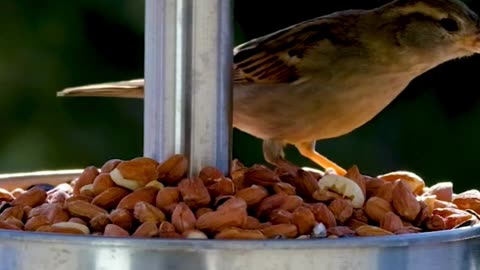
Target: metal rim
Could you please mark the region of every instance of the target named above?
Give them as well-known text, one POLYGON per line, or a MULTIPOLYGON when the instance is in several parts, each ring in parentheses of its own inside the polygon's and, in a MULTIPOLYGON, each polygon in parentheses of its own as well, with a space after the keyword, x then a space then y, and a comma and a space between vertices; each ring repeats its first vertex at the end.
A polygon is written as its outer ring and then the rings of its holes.
POLYGON ((182 249, 212 249, 233 250, 256 249, 254 250, 273 249, 309 249, 313 248, 318 249, 346 248, 391 247, 400 247, 418 245, 463 241, 480 237, 480 226, 469 227, 446 231, 401 235, 374 237, 359 237, 332 239, 276 240, 228 240, 176 239, 145 239, 125 237, 86 236, 14 231, 0 231, 0 241, 5 242, 7 241, 11 243, 13 241, 43 244, 88 245, 115 247, 131 247, 151 249, 175 248, 182 249))

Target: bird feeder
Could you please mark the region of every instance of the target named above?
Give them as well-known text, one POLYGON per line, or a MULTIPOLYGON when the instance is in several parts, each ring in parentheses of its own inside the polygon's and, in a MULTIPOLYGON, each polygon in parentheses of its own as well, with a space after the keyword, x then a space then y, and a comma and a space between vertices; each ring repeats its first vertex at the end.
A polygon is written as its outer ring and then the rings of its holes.
MULTIPOLYGON (((317 269, 397 270, 414 269, 437 270, 471 270, 480 269, 480 226, 447 231, 378 237, 292 240, 188 240, 113 238, 90 236, 76 236, 6 231, 0 231, 0 268, 7 270, 53 269, 58 270, 90 270, 113 269, 117 270, 154 269, 242 270, 251 269, 317 269)), ((231 0, 146 0, 145 63, 145 104, 144 155, 161 160, 175 153, 181 153, 187 156, 191 162, 189 172, 195 175, 202 166, 212 165, 227 173, 230 167, 231 153, 231 112, 232 10, 231 0)), ((33 184, 46 183, 54 185, 68 181, 78 176, 82 170, 11 174, 0 176, 0 187, 7 188, 21 187, 25 188, 33 184)))

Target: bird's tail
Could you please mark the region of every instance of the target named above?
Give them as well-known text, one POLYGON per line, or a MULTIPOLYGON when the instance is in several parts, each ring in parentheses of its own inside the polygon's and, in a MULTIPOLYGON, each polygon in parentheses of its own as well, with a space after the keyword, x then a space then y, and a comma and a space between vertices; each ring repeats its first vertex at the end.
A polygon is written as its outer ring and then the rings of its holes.
POLYGON ((124 81, 118 82, 95 84, 77 87, 67 88, 59 92, 57 92, 57 96, 62 97, 86 96, 109 97, 134 98, 144 98, 144 79, 138 79, 136 80, 124 81))

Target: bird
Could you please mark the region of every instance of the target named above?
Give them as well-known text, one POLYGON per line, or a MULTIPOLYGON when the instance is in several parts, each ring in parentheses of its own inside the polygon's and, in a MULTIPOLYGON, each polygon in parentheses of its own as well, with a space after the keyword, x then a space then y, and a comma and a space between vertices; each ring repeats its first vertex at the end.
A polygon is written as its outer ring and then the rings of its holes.
MULTIPOLYGON (((270 164, 276 165, 286 162, 284 150, 286 145, 294 145, 301 154, 326 170, 330 169, 341 176, 346 174, 346 169, 316 151, 316 141, 330 139, 348 134, 367 123, 388 106, 415 78, 447 61, 480 53, 480 28, 478 15, 462 2, 457 0, 395 0, 371 9, 356 9, 340 11, 307 20, 254 39, 233 48, 233 127, 263 140, 263 158, 270 164)), ((94 96, 143 98, 144 79, 136 79, 128 81, 94 84, 85 86, 68 88, 58 92, 58 96, 94 96)))

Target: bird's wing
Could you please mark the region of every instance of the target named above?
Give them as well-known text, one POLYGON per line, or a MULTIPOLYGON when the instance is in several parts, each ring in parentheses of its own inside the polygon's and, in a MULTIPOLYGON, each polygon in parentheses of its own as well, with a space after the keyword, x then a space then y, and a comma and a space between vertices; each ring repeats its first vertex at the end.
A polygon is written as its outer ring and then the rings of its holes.
POLYGON ((63 97, 64 96, 90 96, 111 97, 134 98, 144 98, 144 79, 137 79, 135 80, 124 81, 116 82, 95 84, 77 87, 67 88, 57 93, 57 96, 63 97))
MULTIPOLYGON (((331 44, 341 42, 343 30, 337 27, 344 24, 339 22, 342 18, 325 16, 317 18, 297 24, 273 33, 250 41, 238 46, 234 49, 233 78, 233 84, 264 83, 268 84, 291 83, 301 79, 300 68, 306 66, 304 56, 313 48, 328 55, 326 51, 336 47, 331 44)), ((68 88, 57 93, 58 96, 99 96, 110 97, 143 98, 144 94, 144 79, 109 83, 95 84, 85 86, 68 88)))
POLYGON ((268 84, 283 83, 291 83, 300 79, 300 72, 299 67, 304 64, 304 57, 312 48, 316 48, 322 52, 322 46, 331 49, 332 45, 332 39, 336 39, 335 29, 336 25, 336 18, 320 17, 315 19, 303 22, 273 33, 269 35, 253 40, 238 46, 234 50, 234 64, 233 81, 238 84, 247 83, 264 83, 268 84))

